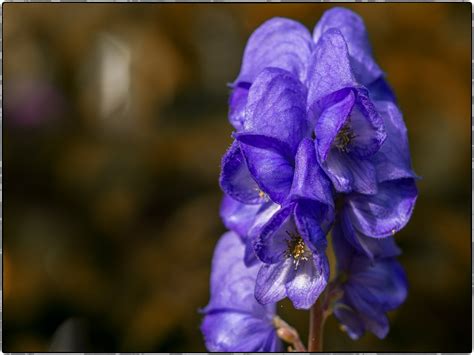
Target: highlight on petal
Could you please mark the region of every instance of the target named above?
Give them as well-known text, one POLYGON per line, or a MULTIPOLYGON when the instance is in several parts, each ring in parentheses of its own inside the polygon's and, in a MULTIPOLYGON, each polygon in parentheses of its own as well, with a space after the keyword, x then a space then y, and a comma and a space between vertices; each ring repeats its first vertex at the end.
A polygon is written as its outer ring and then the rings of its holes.
POLYGON ((251 175, 244 159, 238 142, 234 141, 231 146, 222 158, 221 171, 219 182, 221 187, 224 192, 236 200, 243 203, 250 204, 258 204, 262 203, 262 200, 259 187, 251 175))
POLYGON ((394 234, 404 227, 409 220, 413 211, 417 196, 417 188, 413 179, 401 179, 399 180, 388 181, 378 185, 378 190, 377 194, 373 195, 353 194, 348 201, 348 214, 351 222, 355 229, 367 236, 377 238, 383 238, 394 234))
POLYGON ((308 87, 308 107, 310 108, 325 96, 331 93, 347 87, 356 87, 358 84, 352 72, 346 41, 339 30, 331 28, 325 32, 318 41, 311 57, 308 71, 308 75, 306 83, 308 87))
POLYGON ((236 82, 237 83, 242 81, 252 83, 260 72, 267 67, 271 67, 284 69, 290 72, 302 81, 306 76, 307 64, 313 48, 313 41, 307 28, 301 24, 293 20, 278 17, 268 20, 256 29, 250 37, 245 48, 241 70, 236 82))
POLYGON ((368 85, 384 75, 382 71, 373 58, 367 32, 362 18, 352 11, 348 9, 339 7, 335 7, 325 12, 316 26, 313 33, 313 38, 316 44, 327 30, 333 28, 338 29, 343 36, 347 45, 354 73, 358 81, 364 85, 368 85))
POLYGON ((256 134, 271 137, 285 143, 290 147, 292 157, 296 153, 297 147, 302 138, 309 135, 309 126, 306 117, 306 97, 307 91, 305 86, 291 73, 285 70, 276 68, 265 68, 258 76, 255 80, 249 91, 245 115, 246 117, 243 127, 244 133, 256 134))
POLYGON ((327 284, 329 277, 329 265, 325 253, 319 254, 314 253, 311 259, 300 263, 297 268, 293 268, 286 284, 286 292, 296 309, 308 309, 312 307, 320 295, 324 290, 327 284))
POLYGON ((255 298, 262 304, 274 303, 279 301, 286 297, 285 283, 289 274, 293 271, 293 263, 291 258, 285 258, 282 262, 274 264, 263 264, 258 273, 255 288, 255 298))

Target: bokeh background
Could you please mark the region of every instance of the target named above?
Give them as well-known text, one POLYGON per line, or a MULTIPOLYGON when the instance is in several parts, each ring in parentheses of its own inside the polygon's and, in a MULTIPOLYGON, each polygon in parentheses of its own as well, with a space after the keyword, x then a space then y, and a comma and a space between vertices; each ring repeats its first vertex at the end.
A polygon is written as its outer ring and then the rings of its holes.
MULTIPOLYGON (((311 29, 330 4, 8 4, 3 5, 3 62, 4 98, 3 145, 4 194, 3 292, 3 352, 60 351, 68 347, 86 351, 206 351, 199 328, 201 316, 197 311, 208 302, 208 283, 213 246, 225 229, 217 216, 221 195, 218 185, 220 158, 231 142, 232 129, 227 120, 228 84, 237 76, 246 39, 258 25, 272 16, 291 17, 311 29)), ((331 317, 326 325, 325 351, 381 351, 470 352, 471 337, 470 216, 471 180, 470 116, 471 94, 471 4, 343 4, 359 13, 366 22, 376 59, 385 71, 397 95, 408 127, 414 167, 423 178, 419 183, 419 198, 411 223, 396 237, 404 252, 401 261, 406 268, 410 284, 409 300, 391 316, 391 332, 383 342, 371 334, 352 342, 331 317)), ((281 302, 281 315, 300 330, 306 341, 308 313, 293 310, 288 302, 281 302)))

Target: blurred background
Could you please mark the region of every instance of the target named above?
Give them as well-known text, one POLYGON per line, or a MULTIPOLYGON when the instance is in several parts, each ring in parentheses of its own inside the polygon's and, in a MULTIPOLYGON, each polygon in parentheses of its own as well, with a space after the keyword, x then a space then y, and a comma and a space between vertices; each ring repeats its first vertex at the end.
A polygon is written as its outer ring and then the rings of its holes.
MULTIPOLYGON (((197 311, 208 303, 210 263, 215 243, 225 230, 217 214, 221 197, 218 182, 221 156, 230 144, 232 128, 227 121, 228 84, 237 77, 247 37, 266 19, 282 15, 302 22, 311 30, 329 4, 9 4, 3 5, 3 74, 4 92, 3 155, 4 159, 3 352, 35 352, 77 347, 86 351, 156 352, 161 351, 206 351, 199 328, 202 316, 197 311)), ((411 223, 396 237, 404 252, 401 259, 409 277, 410 291, 406 303, 391 315, 391 332, 383 342, 370 334, 357 341, 351 341, 331 316, 326 326, 324 351, 421 351, 425 352, 470 351, 471 337, 470 217, 471 175, 470 121, 471 100, 471 6, 466 4, 344 4, 364 17, 377 61, 385 71, 396 93, 408 127, 414 168, 423 178, 419 183, 419 197, 411 223)), ((308 313, 294 310, 286 300, 279 307, 282 317, 299 329, 306 342, 308 313)))

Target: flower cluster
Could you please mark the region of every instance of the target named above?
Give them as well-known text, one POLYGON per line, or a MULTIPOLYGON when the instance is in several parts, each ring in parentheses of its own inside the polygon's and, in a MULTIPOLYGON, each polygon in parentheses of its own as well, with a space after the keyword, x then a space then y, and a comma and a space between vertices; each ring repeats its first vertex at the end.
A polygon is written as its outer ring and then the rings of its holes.
POLYGON ((393 237, 410 219, 417 196, 416 176, 411 167, 406 128, 394 96, 380 68, 373 59, 364 24, 360 17, 347 9, 333 8, 324 14, 311 34, 303 25, 289 19, 274 18, 261 25, 251 36, 246 46, 240 73, 232 85, 229 119, 234 128, 234 142, 223 157, 220 184, 225 194, 221 208, 221 216, 226 227, 232 231, 223 236, 215 251, 211 280, 211 298, 202 327, 208 349, 212 351, 273 351, 279 346, 272 323, 276 302, 288 297, 297 309, 310 309, 328 285, 330 271, 326 252, 330 230, 337 261, 337 274, 334 283, 342 295, 332 306, 335 315, 351 338, 358 338, 367 330, 382 338, 389 332, 386 312, 398 307, 406 298, 407 282, 403 270, 394 258, 400 253, 393 237))

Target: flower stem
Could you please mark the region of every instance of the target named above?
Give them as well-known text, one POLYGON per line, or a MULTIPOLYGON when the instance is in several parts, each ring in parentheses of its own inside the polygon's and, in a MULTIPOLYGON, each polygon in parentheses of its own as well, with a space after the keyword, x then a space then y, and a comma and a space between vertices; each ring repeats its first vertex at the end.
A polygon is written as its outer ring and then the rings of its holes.
POLYGON ((310 323, 309 328, 308 351, 311 352, 321 352, 323 344, 323 336, 324 324, 327 316, 323 306, 323 297, 320 297, 310 310, 310 323))

